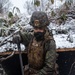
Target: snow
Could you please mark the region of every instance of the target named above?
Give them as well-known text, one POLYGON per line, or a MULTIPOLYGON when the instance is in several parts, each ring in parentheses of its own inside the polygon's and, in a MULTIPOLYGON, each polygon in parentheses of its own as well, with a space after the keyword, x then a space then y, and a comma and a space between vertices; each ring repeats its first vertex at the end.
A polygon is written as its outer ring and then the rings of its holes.
POLYGON ((59 8, 60 6, 64 4, 65 0, 62 1, 62 2, 59 0, 55 0, 54 4, 52 5, 53 9, 59 8))
MULTIPOLYGON (((75 25, 74 27, 75 23, 75 20, 73 19, 71 20, 65 24, 58 27, 58 25, 53 23, 49 23, 51 24, 47 27, 51 30, 54 30, 53 32, 55 31, 55 33, 53 33, 53 35, 54 38, 56 43, 56 47, 57 49, 60 48, 74 48, 75 46, 75 34, 73 33, 75 33, 74 29, 75 25), (59 30, 59 29, 64 30, 68 30, 70 28, 72 29, 70 30, 69 31, 67 34, 56 34, 56 31, 55 30, 59 30), (68 37, 69 34, 72 39, 72 42, 71 42, 67 39, 68 37)), ((14 51, 18 50, 17 45, 15 44, 10 44, 8 41, 8 43, 0 47, 0 52, 7 51, 9 51, 9 49, 16 50, 14 51)), ((33 28, 28 24, 29 25, 25 25, 24 28, 28 30, 29 28, 29 30, 33 28)), ((21 45, 21 50, 24 51, 25 49, 24 45, 22 43, 21 45)), ((5 38, 2 37, 0 37, 0 41, 1 41, 5 38)), ((70 38, 69 37, 69 39, 70 39, 70 38)))
POLYGON ((75 46, 75 34, 71 36, 73 37, 73 42, 74 43, 72 43, 68 41, 67 40, 67 36, 69 35, 59 34, 58 35, 54 35, 54 38, 56 42, 56 46, 57 50, 59 48, 74 48, 75 46))
MULTIPOLYGON (((13 51, 18 51, 17 44, 10 44, 8 41, 8 43, 4 45, 1 47, 0 48, 0 52, 10 51, 15 50, 13 51)), ((25 50, 25 46, 22 44, 19 46, 21 47, 21 51, 24 51, 25 50)))
POLYGON ((9 0, 12 2, 13 6, 14 7, 18 7, 19 8, 21 13, 24 13, 26 11, 23 7, 23 6, 26 1, 27 0, 18 0, 20 1, 16 0, 9 0))
POLYGON ((49 29, 52 29, 53 30, 54 38, 56 43, 56 47, 57 49, 60 48, 75 48, 75 19, 71 19, 67 21, 66 22, 64 25, 57 26, 59 25, 52 23, 50 23, 49 29), (63 34, 56 34, 57 29, 58 30, 64 30, 68 32, 65 34, 61 33, 63 34), (68 37, 69 35, 69 39, 68 37), (69 41, 70 40, 72 41, 69 41))
MULTIPOLYGON (((51 24, 47 27, 51 30, 52 30, 54 39, 56 43, 56 47, 57 49, 60 48, 75 48, 75 19, 73 19, 69 17, 65 23, 64 26, 62 23, 59 27, 59 25, 54 23, 49 23, 51 24), (62 34, 57 33, 58 29, 60 32, 62 30, 68 32, 66 34, 60 33, 62 34)), ((19 16, 19 20, 14 24, 9 27, 8 26, 8 30, 12 28, 15 28, 13 29, 17 30, 21 27, 23 28, 21 29, 28 31, 28 32, 32 30, 30 29, 33 29, 33 27, 29 25, 29 23, 31 15, 30 15, 27 13, 18 15, 19 16)), ((1 52, 12 50, 16 50, 14 51, 18 50, 17 45, 12 43, 7 42, 6 44, 0 47, 0 52, 1 52)), ((64 2, 66 0, 62 0, 64 1, 62 2, 59 0, 58 0, 51 6, 55 8, 53 9, 60 7, 64 2)), ((25 50, 25 46, 22 44, 21 45, 21 50, 24 51, 25 50)), ((5 37, 0 37, 0 44, 2 42, 5 37)))
MULTIPOLYGON (((64 25, 61 24, 59 27, 58 24, 53 23, 49 23, 51 24, 47 27, 51 30, 52 30, 54 39, 55 39, 56 45, 57 50, 59 48, 75 48, 75 19, 70 19, 66 21, 64 25), (61 34, 55 32, 58 30, 65 30, 69 31, 65 34, 61 33, 61 34), (69 35, 69 39, 68 37, 69 35), (70 41, 71 40, 73 41, 70 41)), ((16 50, 14 51, 18 50, 17 45, 16 44, 12 44, 8 42, 8 43, 0 47, 0 52, 1 52, 12 50, 16 50)), ((26 25, 25 23, 25 26, 21 26, 20 24, 21 27, 28 31, 31 31, 29 30, 34 28, 28 24, 26 25)), ((21 50, 24 51, 25 49, 24 45, 22 43, 21 45, 21 50)), ((16 29, 18 29, 17 25, 13 24, 9 29, 15 26, 16 29)), ((0 43, 4 38, 6 37, 0 37, 0 43)), ((25 20, 24 16, 21 20, 24 22, 25 20)), ((23 22, 18 22, 21 23, 23 22)), ((29 17, 30 19, 30 16, 29 17)), ((29 20, 29 19, 28 18, 28 20, 29 20)))

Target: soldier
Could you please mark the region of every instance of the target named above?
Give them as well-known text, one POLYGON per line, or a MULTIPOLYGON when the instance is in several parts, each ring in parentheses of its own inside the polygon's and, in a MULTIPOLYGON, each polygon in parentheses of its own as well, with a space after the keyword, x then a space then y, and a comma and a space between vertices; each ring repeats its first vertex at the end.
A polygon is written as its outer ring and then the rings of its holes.
MULTIPOLYGON (((36 12, 34 12, 31 17, 30 23, 31 27, 32 25, 34 29, 33 32, 33 34, 31 34, 27 32, 20 32, 20 36, 18 37, 21 39, 17 40, 24 44, 27 49, 28 57, 28 65, 25 65, 25 70, 24 68, 25 74, 26 75, 57 75, 55 70, 56 58, 57 58, 56 47, 55 42, 47 27, 49 25, 49 21, 47 16, 46 13, 38 11, 36 12)), ((13 41, 15 42, 16 44, 17 39, 13 41)), ((15 36, 14 39, 16 38, 15 36)))

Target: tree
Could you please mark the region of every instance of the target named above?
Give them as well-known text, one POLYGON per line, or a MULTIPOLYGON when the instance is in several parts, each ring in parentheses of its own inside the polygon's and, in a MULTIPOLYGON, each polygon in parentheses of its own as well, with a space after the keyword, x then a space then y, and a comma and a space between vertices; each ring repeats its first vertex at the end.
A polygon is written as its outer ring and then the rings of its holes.
POLYGON ((71 5, 72 7, 73 1, 74 0, 66 0, 65 2, 68 7, 69 9, 71 5))
MULTIPOLYGON (((27 9, 28 14, 32 14, 33 11, 44 11, 44 0, 33 0, 29 1, 26 1, 24 5, 24 8, 27 9)), ((46 2, 47 2, 47 1, 46 0, 46 2)))
POLYGON ((49 16, 53 15, 51 16, 55 16, 55 12, 52 6, 55 2, 55 0, 33 0, 25 2, 24 7, 26 9, 27 9, 28 14, 32 14, 34 10, 35 11, 42 11, 46 12, 49 16))
POLYGON ((32 12, 33 12, 35 8, 34 7, 34 2, 32 1, 26 1, 24 5, 24 7, 27 11, 28 14, 32 14, 32 12))
POLYGON ((11 3, 9 0, 0 0, 0 13, 2 13, 7 12, 10 8, 12 4, 11 3))

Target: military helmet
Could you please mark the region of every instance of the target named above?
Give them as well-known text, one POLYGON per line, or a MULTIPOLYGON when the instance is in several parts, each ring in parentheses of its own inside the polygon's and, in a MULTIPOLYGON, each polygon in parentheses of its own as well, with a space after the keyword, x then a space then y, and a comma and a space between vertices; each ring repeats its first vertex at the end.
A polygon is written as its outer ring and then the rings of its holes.
POLYGON ((49 21, 46 13, 45 12, 35 11, 37 12, 33 12, 33 13, 30 20, 30 25, 34 27, 45 27, 49 25, 49 21))

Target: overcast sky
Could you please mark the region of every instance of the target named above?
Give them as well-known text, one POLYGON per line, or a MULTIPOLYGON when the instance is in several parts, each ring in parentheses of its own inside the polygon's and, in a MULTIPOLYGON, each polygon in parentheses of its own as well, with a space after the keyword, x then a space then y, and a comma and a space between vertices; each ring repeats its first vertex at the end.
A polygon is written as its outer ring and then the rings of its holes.
POLYGON ((10 0, 14 6, 18 7, 20 9, 21 13, 24 13, 25 11, 24 7, 23 9, 25 1, 28 1, 26 0, 10 0))

